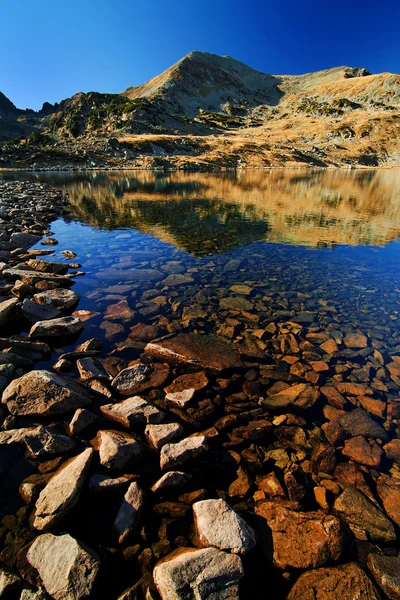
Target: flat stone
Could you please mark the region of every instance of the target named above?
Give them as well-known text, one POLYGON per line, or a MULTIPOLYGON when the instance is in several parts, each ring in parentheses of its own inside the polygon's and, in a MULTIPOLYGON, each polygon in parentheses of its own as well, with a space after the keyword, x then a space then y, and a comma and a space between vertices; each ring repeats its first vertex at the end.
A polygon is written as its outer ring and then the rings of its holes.
POLYGON ((35 244, 41 240, 41 236, 29 233, 21 232, 16 232, 11 234, 10 238, 10 242, 12 243, 15 248, 21 248, 27 250, 31 246, 35 244))
POLYGON ((380 600, 380 596, 369 578, 357 563, 350 563, 336 567, 316 569, 306 572, 301 575, 292 588, 286 600, 380 600))
POLYGON ((155 493, 162 492, 166 489, 179 487, 185 484, 191 479, 191 475, 180 471, 169 471, 156 481, 150 489, 155 493))
POLYGON ((70 437, 57 433, 46 427, 40 425, 33 427, 0 431, 0 445, 7 444, 5 445, 24 443, 31 454, 36 457, 67 452, 74 448, 75 442, 70 437))
POLYGON ((244 298, 243 296, 227 296, 229 297, 219 299, 219 307, 224 310, 251 311, 253 310, 254 306, 253 302, 244 298))
POLYGON ((49 595, 56 600, 78 600, 88 596, 91 592, 100 568, 100 559, 94 551, 67 534, 56 536, 49 533, 38 536, 29 549, 27 556, 28 562, 37 570, 45 588, 49 595))
POLYGON ((46 305, 62 311, 68 310, 76 306, 80 300, 80 296, 76 293, 68 289, 59 288, 57 289, 49 290, 35 294, 33 298, 35 302, 41 305, 46 305))
POLYGON ((357 436, 344 441, 343 455, 358 463, 374 468, 378 469, 381 463, 384 453, 378 444, 372 439, 367 439, 363 436, 357 436))
POLYGON ((181 548, 166 556, 154 569, 153 573, 154 581, 162 599, 163 600, 239 600, 239 580, 243 577, 244 572, 241 560, 239 556, 226 553, 214 548, 208 548, 197 550, 190 548, 181 548))
POLYGON ((98 432, 96 440, 99 446, 100 463, 104 466, 111 469, 122 469, 130 462, 139 458, 142 454, 142 448, 140 443, 132 436, 126 433, 112 430, 102 430, 98 432))
POLYGON ((45 321, 40 321, 33 325, 28 335, 33 338, 48 337, 53 337, 70 336, 80 332, 84 327, 82 322, 79 318, 72 316, 57 318, 45 321))
POLYGON ((195 436, 193 437, 186 438, 177 443, 169 443, 164 445, 161 450, 160 461, 161 470, 167 470, 176 468, 195 458, 208 450, 207 440, 205 436, 195 436))
POLYGON ((193 511, 197 545, 201 547, 215 547, 221 550, 226 550, 236 554, 245 554, 253 548, 256 544, 256 537, 252 528, 222 499, 211 499, 197 502, 192 505, 193 511))
POLYGON ((140 363, 122 370, 112 381, 112 386, 124 395, 129 395, 137 393, 137 389, 139 385, 145 382, 150 378, 151 368, 147 365, 140 363))
POLYGON ((15 312, 15 308, 19 301, 18 298, 11 298, 0 303, 0 327, 7 323, 14 314, 15 312))
POLYGON ((313 406, 319 398, 319 393, 317 389, 303 383, 300 383, 282 390, 277 393, 262 399, 261 404, 270 410, 275 410, 287 408, 293 406, 304 409, 313 406))
MULTIPOLYGON (((264 543, 267 554, 277 568, 285 570, 289 568, 304 569, 314 568, 339 561, 345 548, 345 530, 340 520, 336 517, 320 511, 312 512, 297 512, 275 502, 268 501, 258 505, 255 513, 264 519, 270 531, 271 542, 264 543)), ((269 539, 265 529, 260 525, 259 535, 261 543, 269 539)))
POLYGON ((194 282, 194 278, 189 275, 185 274, 170 274, 167 278, 162 281, 162 284, 166 286, 175 286, 189 284, 194 282))
POLYGON ((126 300, 122 300, 114 304, 109 304, 106 311, 105 316, 106 319, 110 320, 125 321, 129 321, 133 319, 136 313, 130 307, 126 300))
POLYGON ((400 463, 400 439, 396 438, 384 445, 383 449, 385 452, 387 458, 396 462, 396 463, 400 463))
POLYGON ((38 321, 48 320, 52 319, 59 318, 61 315, 60 311, 51 306, 45 305, 41 305, 29 299, 25 299, 22 304, 22 313, 25 319, 32 323, 36 323, 38 321))
POLYGON ((64 276, 55 274, 33 271, 34 270, 15 269, 11 268, 9 269, 5 269, 2 274, 8 279, 16 280, 20 280, 31 285, 35 285, 41 281, 46 281, 50 282, 59 283, 63 287, 68 287, 72 285, 73 281, 69 276, 64 276))
POLYGON ((390 600, 399 600, 400 596, 400 558, 395 556, 386 556, 378 554, 369 554, 368 559, 368 566, 376 582, 390 600))
POLYGON ((111 380, 111 376, 109 374, 103 366, 101 362, 91 357, 80 358, 76 363, 78 368, 80 378, 85 381, 95 378, 100 380, 107 381, 111 380))
POLYGON ((81 433, 85 429, 92 424, 97 421, 97 416, 88 410, 79 408, 75 412, 68 427, 69 433, 72 435, 77 435, 81 433))
POLYGON ((106 280, 110 280, 114 281, 118 279, 119 282, 126 281, 133 281, 137 282, 161 280, 163 276, 163 273, 154 269, 121 269, 117 270, 113 268, 98 271, 96 275, 98 279, 106 280))
POLYGON ((346 523, 367 533, 373 541, 389 542, 396 539, 396 535, 393 524, 377 507, 372 504, 364 494, 352 486, 347 486, 344 491, 336 500, 334 504, 334 510, 346 523))
POLYGON ((109 419, 119 423, 129 429, 134 424, 158 423, 162 422, 166 414, 157 407, 146 400, 138 396, 134 396, 122 401, 122 402, 104 405, 100 409, 104 416, 109 419))
POLYGON ((93 449, 87 448, 86 450, 63 465, 59 471, 54 475, 41 493, 36 503, 33 525, 36 529, 44 530, 54 526, 74 507, 78 500, 84 483, 89 470, 91 460, 93 453, 93 449))
POLYGON ((50 261, 39 259, 29 259, 26 264, 33 269, 37 271, 56 274, 61 275, 65 275, 68 270, 68 264, 64 263, 60 263, 55 261, 50 261))
POLYGON ((159 450, 166 444, 179 437, 183 434, 184 430, 183 426, 178 423, 168 423, 164 424, 148 424, 145 430, 145 434, 147 438, 150 443, 155 449, 159 450))
POLYGON ((6 404, 8 409, 11 414, 19 416, 54 416, 63 415, 74 411, 78 408, 83 408, 91 403, 92 397, 89 390, 69 378, 44 370, 33 370, 19 378, 12 381, 3 392, 2 403, 6 404))
POLYGON ((253 288, 247 285, 241 284, 237 284, 239 285, 234 285, 230 287, 230 291, 231 291, 236 294, 245 295, 245 296, 249 295, 253 292, 253 288))
POLYGON ((164 388, 166 395, 165 400, 183 409, 193 398, 198 390, 204 389, 208 384, 208 379, 204 371, 201 372, 185 374, 175 379, 168 387, 164 388))
POLYGON ((138 483, 134 481, 130 485, 119 508, 114 524, 114 529, 118 536, 118 542, 123 543, 138 526, 140 517, 144 504, 144 494, 138 483))
POLYGON ((376 489, 383 506, 386 513, 395 524, 400 528, 400 479, 389 476, 385 474, 381 474, 378 479, 376 489))
POLYGON ((202 368, 217 373, 226 369, 236 369, 244 366, 234 345, 213 334, 199 335, 191 334, 179 334, 173 338, 157 342, 147 344, 145 348, 146 353, 168 363, 176 366, 183 365, 202 368))
POLYGON ((349 334, 345 336, 344 340, 343 340, 345 345, 349 348, 354 349, 358 349, 367 348, 368 345, 368 341, 367 337, 361 334, 353 333, 354 334, 349 334))

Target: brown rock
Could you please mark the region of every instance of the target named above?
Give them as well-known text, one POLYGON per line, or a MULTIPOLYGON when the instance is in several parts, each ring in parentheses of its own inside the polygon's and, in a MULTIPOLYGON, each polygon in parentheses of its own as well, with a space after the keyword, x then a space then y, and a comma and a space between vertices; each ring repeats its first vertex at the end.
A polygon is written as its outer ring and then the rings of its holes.
POLYGON ((383 457, 383 452, 379 445, 372 439, 365 438, 364 436, 356 436, 345 441, 342 451, 343 455, 360 464, 361 464, 378 469, 383 457))
POLYGON ((377 492, 387 515, 391 518, 398 527, 400 527, 400 480, 396 478, 392 478, 385 474, 381 474, 377 481, 377 492))
POLYGON ((389 442, 385 444, 383 448, 385 452, 387 458, 394 461, 398 463, 400 463, 400 439, 394 439, 389 442))
POLYGON ((356 349, 360 349, 365 348, 368 346, 368 341, 367 337, 361 334, 355 333, 351 334, 346 335, 343 341, 348 348, 356 349))

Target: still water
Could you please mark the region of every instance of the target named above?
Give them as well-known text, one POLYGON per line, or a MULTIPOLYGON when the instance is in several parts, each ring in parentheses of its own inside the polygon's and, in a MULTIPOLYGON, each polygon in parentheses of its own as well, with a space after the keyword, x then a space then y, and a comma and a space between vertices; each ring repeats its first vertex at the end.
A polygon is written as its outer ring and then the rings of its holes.
MULTIPOLYGON (((38 174, 2 173, 2 177, 40 180, 62 188, 69 193, 72 217, 54 222, 52 228, 59 243, 54 258, 60 260, 62 250, 73 250, 86 275, 77 279, 74 289, 83 296, 79 308, 96 313, 87 321, 82 340, 96 335, 106 340, 110 351, 145 340, 131 328, 140 323, 155 325, 158 334, 175 331, 217 332, 246 347, 249 355, 266 352, 266 344, 253 333, 272 321, 280 328, 293 321, 311 330, 332 331, 340 341, 349 331, 368 336, 368 349, 394 354, 400 353, 399 309, 400 305, 400 171, 286 171, 275 170, 217 174, 199 174, 135 172, 42 173, 38 174)), ((383 373, 366 358, 368 383, 389 393, 397 393, 397 383, 383 373)), ((353 363, 338 365, 337 361, 324 376, 341 376, 344 369, 351 380, 353 363)))

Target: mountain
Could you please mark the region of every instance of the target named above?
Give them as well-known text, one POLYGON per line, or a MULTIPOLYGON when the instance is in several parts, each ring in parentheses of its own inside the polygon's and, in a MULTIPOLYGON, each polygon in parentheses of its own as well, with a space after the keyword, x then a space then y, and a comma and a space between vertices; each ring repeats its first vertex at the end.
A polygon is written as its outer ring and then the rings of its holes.
POLYGON ((230 57, 194 51, 157 76, 140 86, 128 88, 119 94, 79 93, 53 106, 45 102, 40 112, 18 110, 4 95, 0 94, 0 141, 23 138, 16 142, 8 141, 0 155, 0 166, 25 166, 33 164, 38 167, 91 167, 180 168, 191 169, 309 165, 314 166, 371 166, 400 164, 399 130, 400 126, 400 75, 388 73, 372 74, 365 69, 344 66, 301 75, 273 75, 262 73, 230 57))

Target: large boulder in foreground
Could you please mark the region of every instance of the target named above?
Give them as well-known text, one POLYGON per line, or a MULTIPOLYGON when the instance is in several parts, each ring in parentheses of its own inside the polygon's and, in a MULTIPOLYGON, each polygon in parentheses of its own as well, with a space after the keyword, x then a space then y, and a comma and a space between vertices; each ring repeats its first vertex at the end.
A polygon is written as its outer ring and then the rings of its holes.
POLYGON ((345 530, 340 520, 334 516, 328 515, 321 511, 311 512, 297 512, 275 502, 264 502, 256 507, 256 513, 266 521, 260 520, 260 540, 270 540, 265 549, 268 554, 272 554, 271 558, 275 566, 284 570, 288 568, 306 569, 318 567, 337 562, 341 557, 344 550, 345 540, 345 530))
POLYGON ((221 600, 239 600, 239 580, 245 573, 239 556, 225 553, 214 548, 208 548, 197 550, 189 548, 183 548, 173 552, 156 565, 153 572, 154 580, 162 600, 196 600, 200 599, 221 600))
POLYGON ((99 557, 89 548, 67 534, 56 536, 49 533, 38 536, 32 544, 27 554, 27 560, 38 572, 45 588, 49 595, 56 600, 78 600, 90 594, 99 571, 100 565, 99 557))
POLYGON ((380 600, 380 596, 369 578, 357 563, 350 563, 331 568, 323 568, 312 570, 302 574, 296 582, 287 597, 287 600, 380 600))
POLYGON ((231 343, 214 334, 198 335, 191 333, 186 334, 179 334, 173 338, 149 343, 145 347, 145 353, 175 366, 183 365, 189 367, 206 369, 215 373, 228 369, 240 368, 244 366, 235 346, 231 343))
POLYGON ((19 378, 12 381, 4 391, 2 397, 2 401, 7 407, 11 414, 19 416, 52 416, 63 415, 90 404, 92 397, 89 390, 69 378, 44 370, 33 370, 19 378))
POLYGON ((193 504, 193 510, 196 533, 198 545, 202 547, 207 547, 211 546, 224 550, 230 551, 236 554, 244 554, 251 550, 256 544, 256 539, 255 534, 251 527, 222 499, 210 499, 197 502, 193 504))
POLYGON ((36 504, 33 525, 37 530, 45 530, 57 524, 75 505, 78 500, 89 469, 93 452, 93 448, 89 448, 65 464, 50 480, 40 494, 36 504))

